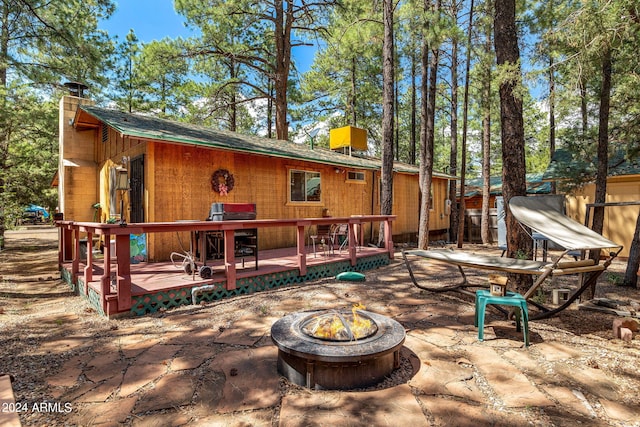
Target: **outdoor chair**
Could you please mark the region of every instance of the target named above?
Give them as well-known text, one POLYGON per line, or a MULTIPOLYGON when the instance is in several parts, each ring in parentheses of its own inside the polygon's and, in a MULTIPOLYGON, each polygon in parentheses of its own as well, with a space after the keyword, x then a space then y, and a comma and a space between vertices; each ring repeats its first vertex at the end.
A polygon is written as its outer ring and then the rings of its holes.
POLYGON ((340 253, 344 248, 348 246, 348 229, 349 225, 345 223, 340 224, 336 224, 332 225, 331 237, 331 241, 332 245, 337 245, 340 253))
POLYGON ((316 243, 319 245, 323 253, 326 254, 327 249, 332 252, 333 251, 332 238, 332 224, 320 224, 317 225, 314 233, 309 235, 310 240, 311 238, 314 257, 318 256, 317 255, 316 248, 316 243))

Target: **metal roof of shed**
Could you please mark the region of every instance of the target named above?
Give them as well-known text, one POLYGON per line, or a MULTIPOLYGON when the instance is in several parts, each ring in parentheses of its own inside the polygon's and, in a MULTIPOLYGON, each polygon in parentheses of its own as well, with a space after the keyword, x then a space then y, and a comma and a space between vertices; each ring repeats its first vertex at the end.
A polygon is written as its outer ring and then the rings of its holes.
MULTIPOLYGON (((75 127, 96 127, 102 122, 125 136, 170 143, 183 144, 260 155, 291 159, 336 166, 373 170, 379 170, 381 166, 381 159, 376 159, 351 156, 323 149, 314 149, 302 144, 227 131, 145 115, 135 114, 94 106, 83 105, 78 108, 74 122, 75 127)), ((403 173, 418 174, 420 169, 416 166, 398 162, 394 164, 394 171, 403 173)), ((454 176, 434 171, 433 176, 446 179, 458 179, 454 176)))
MULTIPOLYGON (((542 181, 542 173, 528 173, 526 176, 526 194, 547 194, 551 193, 551 183, 542 181)), ((466 182, 466 188, 465 197, 474 197, 482 194, 483 178, 474 178, 476 179, 471 179, 466 182)), ((490 179, 490 195, 501 195, 502 193, 503 181, 501 176, 492 176, 490 179)))
MULTIPOLYGON (((589 159, 563 148, 558 148, 555 152, 542 178, 544 181, 563 180, 569 179, 577 174, 581 175, 581 178, 588 180, 595 180, 597 168, 597 158, 589 159)), ((635 175, 640 175, 640 157, 629 158, 623 149, 615 149, 610 152, 608 163, 608 177, 616 176, 635 175)))

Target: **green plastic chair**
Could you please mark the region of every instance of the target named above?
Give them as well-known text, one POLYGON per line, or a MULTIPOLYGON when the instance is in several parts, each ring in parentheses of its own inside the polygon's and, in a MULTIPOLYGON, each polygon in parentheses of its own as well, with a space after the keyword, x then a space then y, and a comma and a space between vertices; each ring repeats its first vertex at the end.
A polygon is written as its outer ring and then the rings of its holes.
POLYGON ((528 309, 526 299, 518 293, 507 291, 506 296, 497 296, 491 295, 490 291, 486 290, 476 290, 475 315, 474 325, 478 328, 478 337, 479 341, 484 341, 484 326, 486 306, 490 304, 513 306, 517 307, 516 311, 516 331, 523 331, 525 346, 529 347, 528 309))

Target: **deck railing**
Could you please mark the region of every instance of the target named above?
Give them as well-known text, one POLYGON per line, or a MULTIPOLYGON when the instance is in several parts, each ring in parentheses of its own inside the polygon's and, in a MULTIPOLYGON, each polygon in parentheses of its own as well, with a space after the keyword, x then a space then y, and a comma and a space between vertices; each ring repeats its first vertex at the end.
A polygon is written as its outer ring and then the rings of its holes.
POLYGON ((86 258, 81 260, 81 233, 86 233, 87 242, 92 242, 94 236, 102 236, 106 242, 110 242, 113 235, 115 239, 115 252, 116 294, 111 293, 111 244, 106 244, 104 248, 103 268, 100 280, 100 288, 103 304, 107 303, 107 298, 116 300, 119 313, 130 309, 132 303, 130 251, 130 235, 135 234, 167 232, 207 232, 216 231, 224 233, 224 271, 226 279, 226 289, 233 290, 236 286, 236 268, 234 244, 234 234, 238 230, 274 227, 295 227, 297 231, 297 263, 301 277, 307 274, 307 254, 305 240, 305 227, 343 223, 349 224, 348 231, 348 252, 351 265, 355 266, 357 262, 356 245, 358 241, 363 242, 363 224, 380 222, 384 223, 384 248, 388 250, 390 260, 394 255, 392 236, 392 223, 397 217, 393 215, 365 215, 363 216, 315 218, 212 221, 167 222, 118 224, 112 224, 89 222, 57 221, 56 225, 61 229, 59 247, 59 266, 71 262, 71 280, 76 283, 81 274, 80 265, 83 260, 85 267, 82 273, 87 294, 89 282, 93 281, 94 268, 99 261, 94 258, 90 243, 86 253, 86 258), (360 235, 356 240, 356 229, 360 229, 360 235))

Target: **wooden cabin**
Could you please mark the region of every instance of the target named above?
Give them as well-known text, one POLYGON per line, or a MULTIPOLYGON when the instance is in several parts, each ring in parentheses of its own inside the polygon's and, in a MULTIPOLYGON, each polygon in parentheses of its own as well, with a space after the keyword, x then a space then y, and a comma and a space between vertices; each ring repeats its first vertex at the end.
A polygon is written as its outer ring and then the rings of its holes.
MULTIPOLYGON (((225 131, 147 116, 126 113, 94 106, 90 100, 66 95, 60 102, 60 162, 58 174, 60 212, 70 221, 119 221, 121 212, 128 223, 205 220, 213 203, 248 203, 256 205, 257 219, 317 218, 326 215, 339 217, 380 213, 380 160, 311 147, 294 143, 225 131), (124 172, 128 178, 130 190, 118 190, 117 182, 124 172)), ((394 241, 417 241, 419 208, 418 167, 397 163, 394 168, 394 187, 393 214, 398 217, 393 226, 394 241)), ((430 228, 435 235, 444 234, 450 224, 446 205, 448 182, 456 177, 434 172, 430 228)), ((171 252, 178 249, 182 243, 176 233, 155 233, 145 242, 149 261, 167 260, 171 252)), ((266 229, 259 237, 260 249, 269 249, 294 246, 296 242, 295 230, 266 229)), ((364 231, 366 243, 377 241, 378 227, 369 225, 364 231)))

